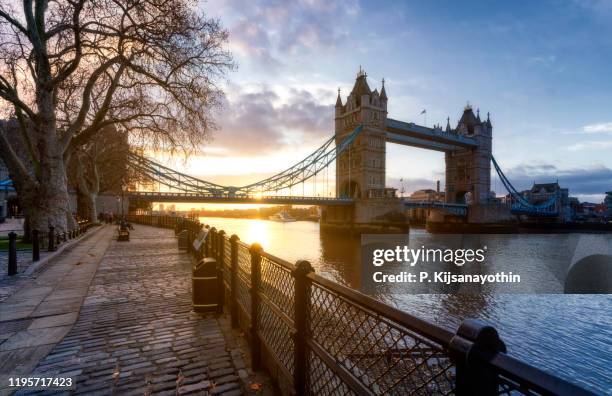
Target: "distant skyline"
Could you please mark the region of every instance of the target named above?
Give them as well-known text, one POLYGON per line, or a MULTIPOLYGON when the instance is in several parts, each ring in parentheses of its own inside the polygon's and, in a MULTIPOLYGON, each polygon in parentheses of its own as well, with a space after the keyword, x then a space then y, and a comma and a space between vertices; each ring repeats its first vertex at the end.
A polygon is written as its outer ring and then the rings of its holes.
MULTIPOLYGON (((181 164, 188 173, 225 184, 250 182, 282 170, 311 152, 333 133, 333 107, 339 86, 344 101, 351 89, 359 66, 366 70, 371 87, 379 87, 385 77, 390 117, 423 124, 422 110, 427 109, 427 125, 445 124, 448 115, 454 128, 467 101, 484 116, 491 111, 494 155, 516 188, 526 189, 534 182, 558 181, 582 200, 601 202, 604 191, 612 190, 612 83, 610 68, 612 59, 612 0, 480 2, 471 1, 387 2, 362 2, 354 0, 255 1, 233 0, 213 0, 200 5, 211 16, 218 17, 231 34, 229 46, 238 64, 238 70, 230 74, 225 88, 227 100, 216 121, 220 127, 201 155, 181 164)), ((436 180, 443 180, 444 166, 443 154, 387 144, 387 185, 399 188, 402 177, 407 191, 435 187, 436 180)), ((496 176, 491 185, 498 195, 506 192, 496 176)))

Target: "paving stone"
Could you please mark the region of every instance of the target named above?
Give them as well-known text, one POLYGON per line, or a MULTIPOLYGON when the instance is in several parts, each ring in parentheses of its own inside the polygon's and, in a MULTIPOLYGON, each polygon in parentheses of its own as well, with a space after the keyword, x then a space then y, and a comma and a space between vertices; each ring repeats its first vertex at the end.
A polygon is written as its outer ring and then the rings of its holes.
POLYGON ((227 383, 219 386, 215 386, 210 392, 212 394, 221 394, 228 391, 238 389, 241 387, 238 383, 227 383))
POLYGON ((20 331, 15 334, 0 345, 0 351, 30 347, 57 343, 60 340, 67 334, 70 329, 70 326, 58 326, 60 327, 55 327, 43 329, 36 329, 20 331))
POLYGON ((210 381, 202 381, 194 384, 181 386, 179 389, 179 393, 182 394, 187 394, 191 392, 208 390, 212 387, 210 381))
MULTIPOLYGON (((68 315, 54 314, 63 302, 65 309, 81 308, 78 318, 67 335, 53 350, 48 361, 37 368, 72 373, 77 377, 77 394, 142 394, 149 389, 158 394, 175 394, 177 378, 180 372, 184 378, 183 385, 185 394, 206 391, 216 394, 227 392, 240 393, 239 372, 232 366, 234 345, 228 345, 218 319, 213 315, 200 315, 191 311, 191 257, 178 251, 173 231, 136 225, 129 243, 112 241, 109 249, 92 259, 102 258, 94 274, 86 260, 78 266, 73 266, 66 275, 75 284, 68 288, 58 289, 54 296, 45 298, 35 310, 46 313, 48 317, 34 325, 46 329, 69 319, 68 315), (87 296, 76 303, 77 290, 82 290, 83 285, 89 285, 87 296), (215 377, 218 382, 212 386, 215 377)), ((49 275, 43 280, 50 283, 54 277, 67 272, 59 271, 49 275)))

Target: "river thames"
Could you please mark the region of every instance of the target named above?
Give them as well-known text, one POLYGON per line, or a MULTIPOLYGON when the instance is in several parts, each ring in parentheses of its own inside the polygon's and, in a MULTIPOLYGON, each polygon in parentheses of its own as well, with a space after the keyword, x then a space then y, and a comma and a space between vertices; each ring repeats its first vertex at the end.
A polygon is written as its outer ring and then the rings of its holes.
MULTIPOLYGON (((600 394, 612 394, 612 299, 612 295, 526 294, 458 294, 415 294, 407 289, 408 285, 399 283, 364 287, 360 254, 360 238, 344 235, 319 233, 319 223, 303 221, 284 223, 262 220, 218 218, 200 218, 201 222, 237 235, 246 243, 259 242, 266 251, 291 262, 301 259, 309 260, 318 274, 358 290, 416 316, 425 318, 453 331, 464 318, 478 318, 495 326, 506 343, 510 354, 552 373, 600 394)), ((612 244, 612 236, 567 234, 551 235, 507 235, 475 236, 477 243, 489 245, 488 259, 500 267, 513 270, 519 262, 522 268, 546 268, 523 276, 537 276, 539 282, 551 284, 548 289, 563 293, 556 285, 560 285, 577 238, 596 239, 612 244)), ((449 236, 433 235, 421 229, 412 229, 409 238, 419 244, 448 244, 449 236)))

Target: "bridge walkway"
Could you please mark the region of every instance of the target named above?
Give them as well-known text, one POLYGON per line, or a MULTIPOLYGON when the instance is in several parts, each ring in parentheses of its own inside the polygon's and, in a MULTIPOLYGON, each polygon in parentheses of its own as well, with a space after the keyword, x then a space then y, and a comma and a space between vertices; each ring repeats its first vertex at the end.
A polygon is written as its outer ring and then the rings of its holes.
MULTIPOLYGON (((12 335, 0 344, 0 355, 11 355, 12 367, 3 367, 4 372, 17 371, 23 376, 69 376, 75 379, 76 387, 71 394, 179 394, 197 393, 235 395, 250 391, 249 383, 262 381, 254 377, 247 365, 246 348, 225 317, 191 312, 191 257, 177 249, 177 242, 171 230, 136 225, 129 242, 114 241, 114 227, 105 226, 79 255, 69 255, 46 271, 58 274, 57 265, 76 268, 91 275, 69 280, 57 274, 55 284, 43 285, 56 291, 55 300, 48 297, 39 304, 46 304, 50 315, 41 320, 34 315, 27 315, 28 327, 12 335), (81 298, 68 288, 77 286, 87 291, 81 298), (22 366, 26 363, 32 365, 33 359, 36 367, 31 373, 22 366), (28 347, 39 348, 34 351, 38 359, 32 357, 28 347)), ((15 394, 28 394, 36 392, 21 390, 15 394)), ((37 295, 36 290, 29 289, 28 295, 37 295)), ((44 272, 39 278, 53 278, 44 272)), ((4 303, 10 305, 12 296, 4 303)))

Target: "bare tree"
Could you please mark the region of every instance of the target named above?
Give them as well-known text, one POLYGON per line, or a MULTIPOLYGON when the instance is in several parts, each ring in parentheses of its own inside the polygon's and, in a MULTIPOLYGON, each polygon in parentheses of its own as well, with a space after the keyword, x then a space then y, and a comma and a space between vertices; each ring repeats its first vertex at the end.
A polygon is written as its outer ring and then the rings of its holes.
POLYGON ((0 111, 6 117, 14 117, 19 128, 0 128, 0 153, 11 173, 18 193, 34 228, 45 229, 49 224, 64 231, 72 218, 68 208, 66 165, 71 155, 98 137, 102 129, 111 125, 128 134, 130 142, 158 149, 193 149, 203 142, 214 125, 211 119, 211 110, 219 105, 222 93, 216 84, 233 65, 230 55, 224 49, 227 33, 216 20, 210 19, 198 11, 197 3, 187 0, 0 0, 0 111), (19 2, 19 9, 12 6, 19 2))
POLYGON ((100 193, 109 193, 115 195, 121 194, 124 186, 132 182, 137 175, 129 172, 128 163, 129 146, 127 140, 127 135, 111 125, 104 128, 88 143, 73 151, 68 167, 68 175, 69 185, 77 192, 77 212, 80 217, 88 219, 93 222, 97 222, 97 199, 100 193))

